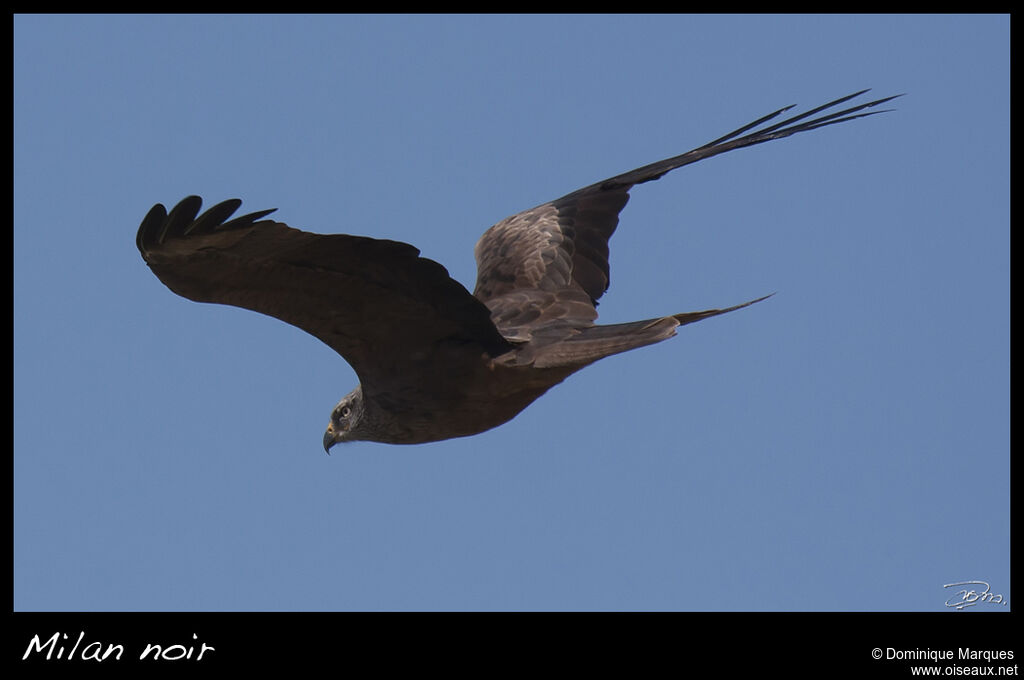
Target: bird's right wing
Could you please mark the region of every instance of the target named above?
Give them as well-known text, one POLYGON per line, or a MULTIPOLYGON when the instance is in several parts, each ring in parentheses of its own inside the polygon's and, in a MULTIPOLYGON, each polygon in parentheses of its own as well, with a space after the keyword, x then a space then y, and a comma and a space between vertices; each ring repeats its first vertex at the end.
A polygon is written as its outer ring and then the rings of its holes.
POLYGON ((511 348, 491 322, 489 310, 434 261, 420 257, 417 249, 405 243, 346 235, 323 235, 296 230, 278 222, 260 219, 272 211, 254 213, 226 221, 242 204, 238 199, 221 202, 197 217, 202 201, 194 195, 181 201, 168 215, 163 205, 156 204, 144 219, 137 234, 138 250, 157 277, 174 292, 193 301, 227 304, 273 316, 316 336, 345 358, 359 376, 365 391, 381 385, 389 389, 415 379, 418 367, 433 360, 441 345, 448 361, 454 352, 465 352, 468 361, 485 352, 497 355, 511 348))

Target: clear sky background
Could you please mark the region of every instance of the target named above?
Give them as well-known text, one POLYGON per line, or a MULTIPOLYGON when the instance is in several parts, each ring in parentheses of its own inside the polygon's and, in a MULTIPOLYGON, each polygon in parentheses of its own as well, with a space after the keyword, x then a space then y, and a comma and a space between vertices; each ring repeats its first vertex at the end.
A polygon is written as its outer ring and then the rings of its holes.
POLYGON ((16 610, 946 610, 950 583, 982 579, 1011 603, 1009 564, 1009 18, 1004 16, 717 17, 17 16, 14 21, 14 602, 16 610), (409 447, 354 442, 325 457, 320 440, 331 408, 357 381, 347 363, 312 337, 269 317, 177 298, 150 273, 135 248, 135 230, 150 207, 199 193, 209 205, 234 196, 298 228, 410 241, 472 290, 474 241, 493 222, 603 178, 693 148, 786 104, 812 107, 868 86, 877 97, 906 92, 889 113, 718 156, 635 189, 611 244, 612 284, 599 309, 606 323, 734 304, 777 290, 764 304, 683 328, 675 339, 600 362, 555 388, 512 422, 476 437, 409 447))

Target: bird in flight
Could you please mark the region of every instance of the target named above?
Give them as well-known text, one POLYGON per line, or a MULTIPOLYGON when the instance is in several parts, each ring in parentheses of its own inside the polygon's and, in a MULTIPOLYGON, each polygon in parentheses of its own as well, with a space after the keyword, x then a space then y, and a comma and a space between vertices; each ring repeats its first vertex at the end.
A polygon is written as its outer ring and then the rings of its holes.
POLYGON ((327 453, 336 443, 361 440, 393 444, 414 444, 474 435, 508 422, 547 391, 577 371, 605 357, 665 340, 681 326, 752 305, 768 296, 726 308, 682 313, 614 325, 596 325, 598 301, 609 286, 609 243, 631 188, 681 167, 726 152, 885 111, 865 111, 896 98, 888 97, 839 109, 867 89, 768 125, 793 106, 782 108, 691 151, 606 179, 505 219, 490 227, 475 245, 478 278, 472 295, 438 263, 419 256, 419 250, 406 243, 344 234, 324 235, 301 231, 266 218, 271 209, 229 219, 242 203, 237 199, 223 201, 200 215, 201 199, 191 195, 169 211, 157 203, 144 218, 137 233, 137 247, 154 274, 175 293, 195 301, 233 305, 272 316, 312 334, 340 354, 354 368, 360 383, 333 408, 322 442, 327 453))

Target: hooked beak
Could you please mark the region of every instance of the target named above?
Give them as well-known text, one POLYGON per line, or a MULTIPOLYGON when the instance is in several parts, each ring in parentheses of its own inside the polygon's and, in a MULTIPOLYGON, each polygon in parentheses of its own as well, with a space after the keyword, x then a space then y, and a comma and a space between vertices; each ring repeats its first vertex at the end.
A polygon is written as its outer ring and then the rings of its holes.
POLYGON ((337 443, 336 436, 336 431, 332 422, 328 426, 323 438, 324 451, 330 456, 330 448, 337 443))

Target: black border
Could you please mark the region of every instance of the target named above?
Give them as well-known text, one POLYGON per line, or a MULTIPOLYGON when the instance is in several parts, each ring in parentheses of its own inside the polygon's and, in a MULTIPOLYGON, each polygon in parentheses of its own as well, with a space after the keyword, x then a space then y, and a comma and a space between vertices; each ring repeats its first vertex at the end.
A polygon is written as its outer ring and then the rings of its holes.
POLYGON ((910 666, 1017 666, 1024 665, 1019 637, 1020 617, 1010 611, 929 613, 253 613, 11 613, 11 659, 22 673, 94 670, 104 675, 125 669, 198 673, 241 669, 329 670, 343 675, 402 670, 437 673, 468 672, 485 676, 495 672, 608 671, 705 673, 784 673, 789 677, 827 677, 854 674, 858 677, 912 677, 910 666), (890 649, 906 652, 951 650, 956 658, 961 648, 997 653, 1012 653, 1012 659, 974 660, 887 659, 890 649), (201 660, 139 661, 138 654, 149 644, 214 647, 201 660), (85 642, 117 643, 125 647, 121 659, 99 662, 65 658, 81 632, 85 642), (64 658, 47 660, 40 651, 24 656, 34 635, 44 642, 55 633, 66 635, 64 658))

